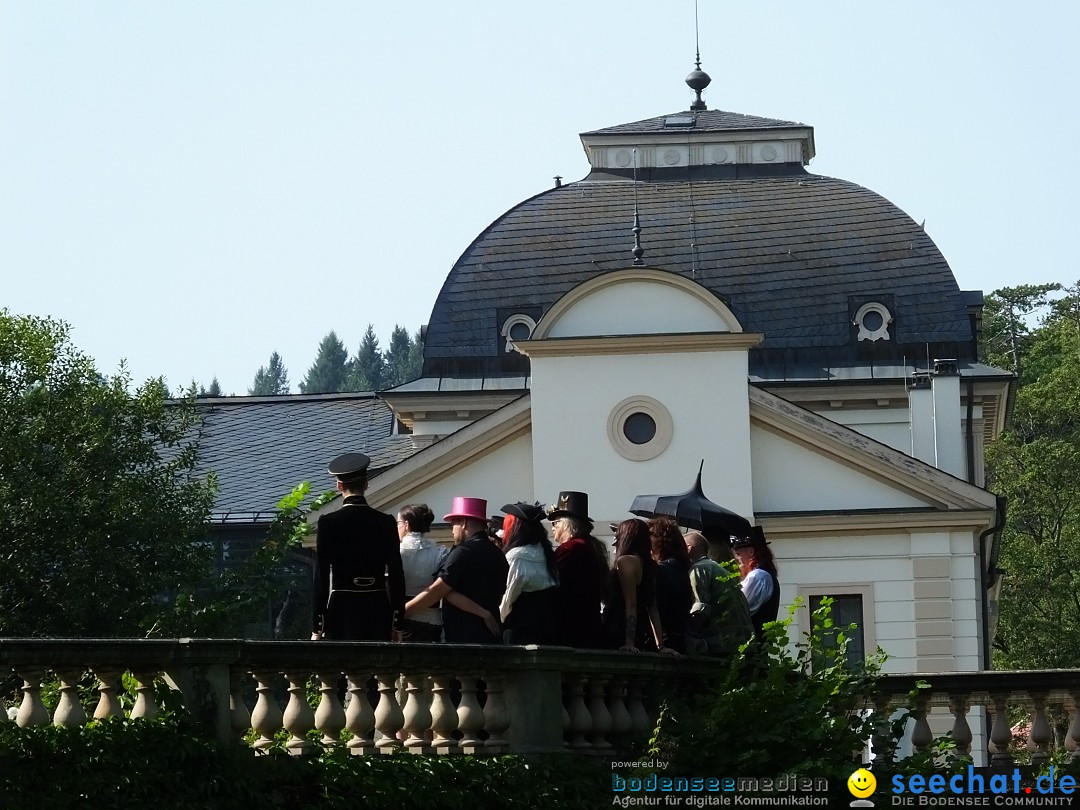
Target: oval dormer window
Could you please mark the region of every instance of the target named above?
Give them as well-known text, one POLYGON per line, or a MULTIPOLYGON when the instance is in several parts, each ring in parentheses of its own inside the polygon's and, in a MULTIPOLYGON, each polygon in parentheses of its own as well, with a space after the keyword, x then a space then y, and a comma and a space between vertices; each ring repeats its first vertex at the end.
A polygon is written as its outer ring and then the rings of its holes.
POLYGON ((504 352, 510 352, 514 350, 513 345, 514 341, 524 341, 529 339, 536 325, 535 319, 523 314, 513 314, 505 320, 500 331, 505 340, 504 352))
POLYGON ((893 320, 891 313, 885 305, 879 302, 869 302, 862 305, 857 311, 853 319, 853 325, 858 328, 857 341, 868 341, 872 342, 882 340, 886 341, 890 340, 889 327, 893 320))

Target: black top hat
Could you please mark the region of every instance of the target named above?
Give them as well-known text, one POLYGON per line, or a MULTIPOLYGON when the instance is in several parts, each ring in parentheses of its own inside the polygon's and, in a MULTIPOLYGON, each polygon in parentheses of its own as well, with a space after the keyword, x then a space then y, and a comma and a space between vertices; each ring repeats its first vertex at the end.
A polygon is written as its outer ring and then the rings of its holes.
POLYGON ((759 526, 751 526, 749 535, 745 536, 730 536, 731 549, 737 549, 751 547, 762 547, 769 544, 764 535, 763 529, 759 526))
POLYGON ((558 502, 547 509, 547 519, 553 520, 563 517, 572 517, 592 523, 592 518, 588 516, 589 506, 587 493, 574 491, 564 491, 559 494, 558 502))
POLYGON ((355 452, 343 454, 335 458, 328 464, 327 472, 343 481, 359 477, 366 472, 371 460, 368 456, 362 453, 355 452))
POLYGON ((536 503, 531 504, 523 502, 517 502, 500 507, 504 513, 512 515, 516 518, 526 522, 539 523, 544 519, 545 515, 541 506, 536 503))

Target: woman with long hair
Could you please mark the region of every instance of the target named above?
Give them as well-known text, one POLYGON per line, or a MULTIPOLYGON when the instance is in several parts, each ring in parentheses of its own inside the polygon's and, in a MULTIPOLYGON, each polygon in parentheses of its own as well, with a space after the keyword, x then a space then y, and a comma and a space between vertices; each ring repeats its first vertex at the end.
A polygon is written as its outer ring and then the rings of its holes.
POLYGON ((615 530, 615 559, 611 577, 610 597, 604 611, 604 630, 608 646, 633 652, 648 648, 650 631, 653 648, 665 652, 673 652, 664 646, 662 626, 656 603, 656 566, 650 554, 650 535, 648 525, 643 521, 636 518, 622 521, 615 530))
POLYGON ((756 639, 763 640, 763 627, 765 623, 775 621, 778 614, 780 598, 780 590, 775 559, 760 527, 754 526, 751 530, 750 536, 733 538, 732 549, 739 564, 742 590, 746 598, 750 612, 756 639))
POLYGON ((519 503, 504 505, 502 509, 511 519, 503 538, 503 547, 509 567, 506 588, 500 606, 504 642, 508 644, 552 644, 555 639, 555 603, 559 574, 554 551, 542 522, 544 513, 539 504, 519 503))
POLYGON ((694 601, 690 581, 691 563, 684 538, 675 521, 667 517, 658 517, 649 521, 648 526, 650 536, 651 556, 657 565, 656 603, 663 629, 663 645, 681 653, 686 653, 686 624, 694 601))
POLYGON ((588 515, 588 495, 582 492, 565 491, 560 493, 558 502, 548 510, 547 515, 552 524, 556 544, 555 555, 560 581, 557 599, 557 644, 579 648, 601 648, 603 644, 600 612, 607 585, 608 567, 606 551, 602 543, 592 535, 593 522, 588 515))

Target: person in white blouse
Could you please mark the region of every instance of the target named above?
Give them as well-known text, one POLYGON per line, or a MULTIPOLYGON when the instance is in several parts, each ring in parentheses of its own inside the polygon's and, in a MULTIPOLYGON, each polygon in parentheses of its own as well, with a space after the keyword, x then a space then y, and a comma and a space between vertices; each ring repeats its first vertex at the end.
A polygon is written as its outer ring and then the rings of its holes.
POLYGON ((749 608, 755 636, 759 641, 763 640, 763 624, 777 620, 780 598, 780 585, 778 580, 776 563, 768 543, 760 527, 751 527, 749 536, 732 538, 732 549, 738 562, 742 579, 741 586, 749 608))
POLYGON ((504 641, 508 644, 549 644, 554 643, 555 617, 555 598, 559 580, 554 551, 542 522, 545 513, 538 504, 519 503, 504 505, 502 509, 508 516, 504 523, 504 549, 509 567, 506 590, 500 605, 500 612, 504 630, 504 641))
MULTIPOLYGON (((402 508, 397 515, 397 527, 400 540, 400 552, 404 570, 406 598, 408 600, 423 592, 432 584, 436 572, 449 550, 426 536, 435 516, 427 504, 411 504, 402 508)), ((442 618, 440 606, 425 607, 413 613, 403 622, 399 622, 401 629, 401 640, 410 642, 439 641, 442 637, 442 618)))

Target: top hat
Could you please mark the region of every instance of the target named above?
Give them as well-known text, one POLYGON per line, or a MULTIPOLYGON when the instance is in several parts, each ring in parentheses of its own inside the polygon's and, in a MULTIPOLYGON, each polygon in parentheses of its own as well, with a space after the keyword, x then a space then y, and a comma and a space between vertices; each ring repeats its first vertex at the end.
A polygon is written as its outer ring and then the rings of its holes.
POLYGON ((356 452, 339 455, 330 462, 327 468, 327 472, 341 480, 346 480, 358 477, 366 472, 371 460, 366 454, 356 452))
POLYGON ((749 535, 745 536, 730 536, 731 549, 762 547, 769 544, 765 537, 763 530, 760 526, 751 526, 749 535))
POLYGON ((592 523, 592 518, 588 516, 588 493, 573 491, 564 491, 559 494, 558 502, 548 508, 547 515, 548 520, 555 520, 562 517, 571 517, 592 523))
POLYGON ((486 499, 466 497, 454 497, 451 510, 444 518, 447 522, 457 518, 463 518, 481 521, 486 524, 488 520, 486 499))
POLYGON ((522 502, 517 502, 512 504, 508 504, 501 507, 501 511, 523 521, 537 523, 541 522, 545 516, 543 509, 539 504, 533 504, 522 502))

